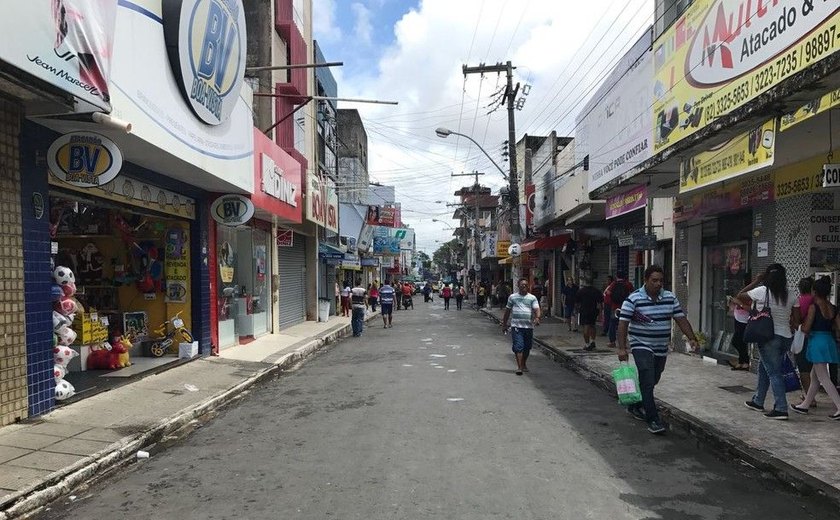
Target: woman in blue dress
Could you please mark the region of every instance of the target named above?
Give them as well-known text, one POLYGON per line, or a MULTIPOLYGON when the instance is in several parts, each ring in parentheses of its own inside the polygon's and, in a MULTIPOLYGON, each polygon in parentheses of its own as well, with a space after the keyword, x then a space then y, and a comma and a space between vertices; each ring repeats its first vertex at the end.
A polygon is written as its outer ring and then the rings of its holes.
POLYGON ((813 382, 818 380, 836 407, 835 411, 829 418, 836 420, 840 419, 840 395, 830 378, 828 366, 832 364, 840 363, 840 355, 838 351, 836 336, 840 330, 840 316, 836 307, 829 302, 829 297, 831 290, 831 280, 826 276, 814 282, 813 289, 814 296, 813 303, 808 310, 803 330, 808 336, 808 343, 807 358, 813 365, 811 372, 811 383, 804 401, 797 405, 791 405, 792 410, 801 414, 807 414, 811 405, 820 387, 813 382))

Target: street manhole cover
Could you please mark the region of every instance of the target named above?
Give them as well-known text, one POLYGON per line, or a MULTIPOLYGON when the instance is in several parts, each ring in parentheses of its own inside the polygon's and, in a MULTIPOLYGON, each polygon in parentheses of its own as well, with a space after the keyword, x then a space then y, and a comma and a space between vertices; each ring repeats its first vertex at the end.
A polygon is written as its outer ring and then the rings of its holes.
POLYGON ((737 394, 748 393, 752 393, 753 390, 742 385, 735 385, 733 386, 720 386, 719 388, 732 393, 737 394))

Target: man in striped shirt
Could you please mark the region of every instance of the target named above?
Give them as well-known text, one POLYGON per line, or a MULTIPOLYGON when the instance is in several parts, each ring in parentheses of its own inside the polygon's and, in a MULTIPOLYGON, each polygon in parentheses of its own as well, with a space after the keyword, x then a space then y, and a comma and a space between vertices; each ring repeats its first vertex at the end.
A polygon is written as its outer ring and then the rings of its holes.
POLYGON ((659 382, 666 362, 671 335, 671 319, 675 320, 680 329, 689 340, 691 347, 696 350, 698 346, 696 337, 675 295, 671 292, 663 289, 664 276, 663 269, 657 265, 651 265, 644 272, 644 285, 626 298, 620 309, 618 331, 618 356, 620 361, 628 361, 628 336, 631 351, 638 370, 642 402, 630 406, 629 411, 635 418, 647 421, 649 431, 654 434, 660 434, 666 431, 659 417, 653 393, 655 385, 659 382))
POLYGON ((535 296, 528 292, 529 286, 527 278, 521 278, 518 283, 519 292, 513 294, 509 296, 501 323, 503 331, 507 334, 508 328, 508 322, 509 318, 512 343, 512 349, 515 355, 517 366, 515 373, 520 376, 528 371, 527 362, 533 342, 533 327, 540 325, 541 311, 539 303, 535 296))

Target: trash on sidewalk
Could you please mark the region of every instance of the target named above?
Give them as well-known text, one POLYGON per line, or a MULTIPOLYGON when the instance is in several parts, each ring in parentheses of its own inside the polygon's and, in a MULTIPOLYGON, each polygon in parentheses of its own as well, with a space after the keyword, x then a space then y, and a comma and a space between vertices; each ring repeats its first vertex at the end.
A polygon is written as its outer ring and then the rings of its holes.
POLYGON ((184 388, 189 391, 191 392, 195 392, 199 391, 199 388, 197 386, 187 383, 188 384, 184 384, 184 388))
POLYGON ((150 454, 148 451, 140 450, 136 453, 137 460, 138 459, 146 459, 150 458, 150 454))

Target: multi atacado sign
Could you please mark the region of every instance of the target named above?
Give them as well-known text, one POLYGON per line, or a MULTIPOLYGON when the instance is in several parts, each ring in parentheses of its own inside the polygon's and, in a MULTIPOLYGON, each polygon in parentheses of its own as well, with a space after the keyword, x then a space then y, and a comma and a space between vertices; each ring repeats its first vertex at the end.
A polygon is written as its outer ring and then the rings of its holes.
POLYGON ((72 133, 61 136, 53 142, 48 151, 47 160, 50 172, 57 178, 72 185, 86 188, 103 186, 115 178, 119 173, 122 167, 122 155, 116 144, 104 136, 93 133, 72 133))

